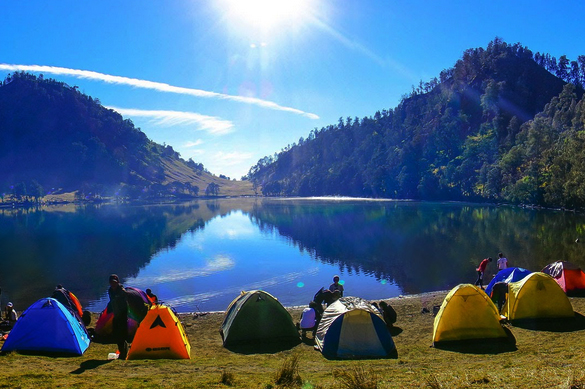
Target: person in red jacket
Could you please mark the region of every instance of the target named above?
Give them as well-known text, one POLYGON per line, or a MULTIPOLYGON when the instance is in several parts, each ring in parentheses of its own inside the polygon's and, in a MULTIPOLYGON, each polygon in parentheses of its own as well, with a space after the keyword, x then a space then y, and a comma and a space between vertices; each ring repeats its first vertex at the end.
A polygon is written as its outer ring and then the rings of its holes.
POLYGON ((492 258, 488 256, 488 258, 482 260, 477 269, 476 270, 478 274, 478 278, 475 284, 476 286, 480 286, 480 287, 483 291, 483 279, 484 273, 489 262, 492 262, 492 258))

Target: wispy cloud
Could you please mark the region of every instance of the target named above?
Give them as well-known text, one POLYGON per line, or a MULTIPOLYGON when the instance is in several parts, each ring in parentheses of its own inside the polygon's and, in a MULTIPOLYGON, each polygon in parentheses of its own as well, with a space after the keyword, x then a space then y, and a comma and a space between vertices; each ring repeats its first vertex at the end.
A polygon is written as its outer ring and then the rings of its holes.
POLYGON ((253 156, 253 153, 236 151, 234 152, 224 152, 220 151, 215 154, 214 159, 217 165, 224 166, 234 166, 250 160, 253 156))
MULTIPOLYGON (((230 133, 234 131, 234 127, 233 122, 219 118, 191 112, 156 110, 149 110, 131 109, 108 106, 107 108, 114 110, 124 116, 137 117, 143 117, 150 118, 156 125, 169 126, 191 124, 197 125, 199 130, 202 130, 214 135, 222 135, 230 133)), ((189 147, 195 146, 197 144, 191 144, 189 147)))
POLYGON ((198 146, 204 143, 203 140, 199 139, 195 140, 197 141, 189 141, 183 144, 182 147, 185 148, 190 148, 198 146))
POLYGON ((319 119, 318 115, 300 110, 295 108, 283 106, 271 101, 251 97, 231 95, 197 89, 180 87, 174 86, 164 83, 112 75, 91 71, 50 66, 35 65, 0 64, 0 70, 7 71, 21 71, 45 73, 57 75, 71 76, 81 79, 87 79, 100 81, 112 84, 128 85, 133 87, 154 90, 162 92, 173 93, 198 97, 234 101, 242 103, 255 105, 263 108, 294 113, 312 119, 319 119))

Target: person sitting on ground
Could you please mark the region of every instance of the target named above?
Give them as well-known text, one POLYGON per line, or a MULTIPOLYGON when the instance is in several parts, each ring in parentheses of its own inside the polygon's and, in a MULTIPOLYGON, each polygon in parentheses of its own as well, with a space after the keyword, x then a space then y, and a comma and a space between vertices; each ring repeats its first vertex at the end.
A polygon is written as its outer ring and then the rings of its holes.
POLYGON ((387 327, 392 327, 395 322, 396 322, 397 318, 397 314, 395 310, 388 304, 384 301, 380 301, 379 305, 382 313, 383 318, 386 323, 387 327))
POLYGON ((154 304, 158 304, 158 297, 154 294, 153 294, 151 289, 146 289, 146 291, 145 291, 148 298, 151 302, 154 306, 154 304))
POLYGON ((16 311, 15 310, 12 302, 8 302, 5 309, 5 320, 7 323, 6 328, 8 329, 12 329, 16 323, 18 319, 18 316, 16 311))
POLYGON ((299 326, 302 332, 302 339, 306 338, 306 331, 312 331, 313 337, 314 339, 318 325, 321 319, 321 312, 319 311, 323 308, 318 306, 320 305, 314 301, 311 301, 308 307, 304 309, 301 315, 300 322, 299 326))
POLYGON ((340 279, 341 278, 337 275, 336 274, 333 278, 333 283, 329 286, 329 290, 332 292, 340 291, 340 297, 343 297, 344 290, 344 286, 343 285, 339 283, 340 279))

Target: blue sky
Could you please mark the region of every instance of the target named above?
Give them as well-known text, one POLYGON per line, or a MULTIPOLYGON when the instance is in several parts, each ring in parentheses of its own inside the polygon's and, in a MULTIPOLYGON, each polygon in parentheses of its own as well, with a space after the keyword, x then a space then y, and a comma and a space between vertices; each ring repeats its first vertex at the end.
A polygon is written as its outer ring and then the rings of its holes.
POLYGON ((312 129, 338 123, 338 118, 371 116, 378 110, 394 108, 411 87, 439 75, 441 70, 452 67, 467 48, 484 47, 497 36, 509 43, 519 42, 534 52, 548 53, 558 58, 565 53, 571 61, 585 53, 585 33, 581 22, 585 13, 585 2, 570 0, 558 4, 545 1, 469 1, 277 0, 153 1, 147 0, 89 1, 3 0, 0 12, 0 78, 16 70, 27 70, 66 82, 130 118, 152 140, 170 145, 185 158, 200 162, 213 173, 240 179, 260 158, 274 153, 308 135, 312 129))

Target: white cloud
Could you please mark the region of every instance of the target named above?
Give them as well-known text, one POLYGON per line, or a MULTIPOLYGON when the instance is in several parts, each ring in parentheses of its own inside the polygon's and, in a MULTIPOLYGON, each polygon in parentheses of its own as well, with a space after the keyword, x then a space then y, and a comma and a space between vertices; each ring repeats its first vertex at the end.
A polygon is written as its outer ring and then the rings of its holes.
POLYGON ((108 108, 116 111, 124 116, 137 117, 145 117, 150 118, 156 125, 169 126, 191 124, 197 125, 199 130, 202 130, 214 135, 223 135, 233 132, 234 124, 230 121, 219 118, 191 112, 156 110, 148 110, 132 109, 113 107, 109 106, 108 108))
POLYGON ((195 140, 197 141, 189 141, 183 144, 182 147, 185 148, 190 148, 198 146, 204 143, 203 140, 199 139, 195 140))
POLYGON ((44 73, 76 77, 80 79, 86 79, 102 81, 107 83, 124 85, 170 93, 174 93, 204 98, 209 98, 233 101, 254 105, 269 109, 288 112, 296 114, 312 119, 319 119, 318 115, 290 107, 282 106, 271 101, 251 97, 237 96, 196 89, 173 86, 169 84, 138 79, 111 75, 91 71, 50 66, 34 65, 0 64, 0 70, 9 71, 23 71, 44 73))
POLYGON ((214 159, 217 165, 224 166, 234 166, 243 163, 252 159, 254 153, 234 151, 236 152, 225 152, 219 151, 214 155, 214 159))

